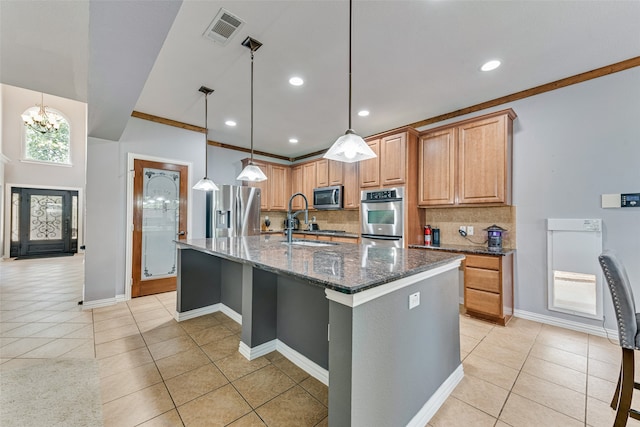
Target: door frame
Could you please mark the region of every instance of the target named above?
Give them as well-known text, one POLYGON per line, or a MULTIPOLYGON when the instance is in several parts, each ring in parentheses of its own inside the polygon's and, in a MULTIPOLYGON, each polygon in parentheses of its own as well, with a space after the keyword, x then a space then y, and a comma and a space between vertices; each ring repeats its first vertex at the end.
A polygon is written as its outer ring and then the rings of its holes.
POLYGON ((46 189, 68 191, 78 191, 78 253, 84 253, 83 249, 80 248, 84 246, 84 230, 85 226, 84 217, 85 211, 84 188, 80 187, 53 186, 45 185, 23 184, 15 183, 5 183, 4 216, 4 249, 3 258, 9 258, 11 238, 11 192, 13 187, 23 188, 46 189))
POLYGON ((193 179, 193 163, 181 160, 171 159, 129 152, 127 155, 127 184, 126 207, 126 220, 125 225, 126 235, 125 258, 125 288, 124 301, 131 300, 132 286, 133 282, 132 275, 133 236, 134 184, 134 160, 142 160, 166 163, 170 163, 187 166, 188 170, 187 175, 188 179, 187 186, 189 193, 187 200, 187 237, 192 233, 192 212, 193 214, 191 191, 193 179))

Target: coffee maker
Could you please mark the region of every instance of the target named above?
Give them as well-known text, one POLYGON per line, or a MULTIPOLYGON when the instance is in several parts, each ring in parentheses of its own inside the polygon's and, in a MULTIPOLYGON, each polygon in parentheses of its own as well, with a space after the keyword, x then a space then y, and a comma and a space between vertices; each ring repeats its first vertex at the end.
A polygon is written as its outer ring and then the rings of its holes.
POLYGON ((508 230, 501 227, 495 224, 485 229, 488 234, 488 249, 491 251, 502 251, 502 233, 508 230))

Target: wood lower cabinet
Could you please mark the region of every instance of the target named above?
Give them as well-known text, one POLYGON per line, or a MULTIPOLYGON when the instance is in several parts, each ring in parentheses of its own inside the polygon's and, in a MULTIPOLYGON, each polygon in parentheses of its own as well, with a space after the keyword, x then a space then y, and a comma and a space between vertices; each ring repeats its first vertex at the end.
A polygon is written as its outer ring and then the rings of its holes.
POLYGON ((466 312, 471 316, 495 322, 501 325, 505 325, 513 315, 513 252, 503 256, 497 255, 472 255, 466 254, 464 273, 464 304, 466 312))

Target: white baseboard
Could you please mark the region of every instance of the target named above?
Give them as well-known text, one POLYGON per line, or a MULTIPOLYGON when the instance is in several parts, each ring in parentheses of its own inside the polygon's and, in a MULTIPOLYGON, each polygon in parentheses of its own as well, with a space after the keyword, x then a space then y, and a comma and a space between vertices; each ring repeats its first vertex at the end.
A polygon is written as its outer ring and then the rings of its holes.
POLYGON ((117 302, 122 302, 127 300, 126 295, 124 294, 119 294, 118 296, 117 294, 115 298, 117 302))
POLYGON ((240 340, 239 351, 243 356, 249 360, 253 360, 257 358, 265 355, 277 349, 277 340, 272 340, 255 347, 250 347, 246 344, 240 340))
POLYGON ((407 427, 424 427, 436 413, 459 383, 464 377, 463 365, 461 363, 455 371, 447 378, 420 410, 411 420, 407 425, 407 427))
POLYGON ((111 297, 113 298, 108 298, 104 299, 89 301, 83 301, 82 308, 83 310, 87 310, 114 305, 121 301, 116 298, 118 297, 111 297))
POLYGON ((217 303, 212 305, 184 312, 175 312, 174 318, 179 322, 193 318, 216 312, 221 311, 222 303, 217 303))
POLYGON ((236 322, 240 324, 242 324, 242 315, 238 313, 229 307, 221 303, 220 306, 220 311, 229 317, 236 322))
POLYGON ((329 384, 329 375, 328 370, 323 368, 300 353, 288 346, 280 340, 276 340, 277 344, 276 349, 284 356, 293 363, 324 384, 328 386, 329 384))
POLYGON ((618 331, 604 328, 603 326, 596 326, 588 325, 578 322, 541 314, 516 309, 514 312, 514 316, 516 317, 534 321, 541 323, 560 327, 576 331, 611 339, 618 340, 618 331))

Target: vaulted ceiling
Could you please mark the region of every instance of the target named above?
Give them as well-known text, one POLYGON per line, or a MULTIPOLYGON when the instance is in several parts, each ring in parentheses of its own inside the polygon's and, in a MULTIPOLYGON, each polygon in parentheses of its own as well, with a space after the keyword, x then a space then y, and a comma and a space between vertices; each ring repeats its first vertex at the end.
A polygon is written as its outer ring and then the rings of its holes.
MULTIPOLYGON (((0 82, 88 102, 90 137, 118 140, 133 110, 204 127, 204 96, 197 90, 202 84, 216 90, 209 98, 209 140, 248 148, 250 137, 250 52, 240 44, 249 35, 264 44, 255 54, 254 140, 256 149, 292 157, 328 148, 348 127, 348 0, 174 1, 42 1, 0 0, 0 82), (221 7, 246 22, 225 46, 202 36, 221 7), (293 74, 304 78, 304 86, 292 87, 287 81, 293 74), (237 127, 226 126, 225 120, 236 120, 237 127), (296 145, 288 142, 291 137, 300 140, 296 145)), ((363 137, 628 59, 640 56, 640 1, 547 1, 355 0, 353 8, 353 128, 363 137), (482 62, 498 58, 503 66, 492 72, 480 72, 482 62), (370 110, 368 118, 355 115, 360 108, 370 110)))

